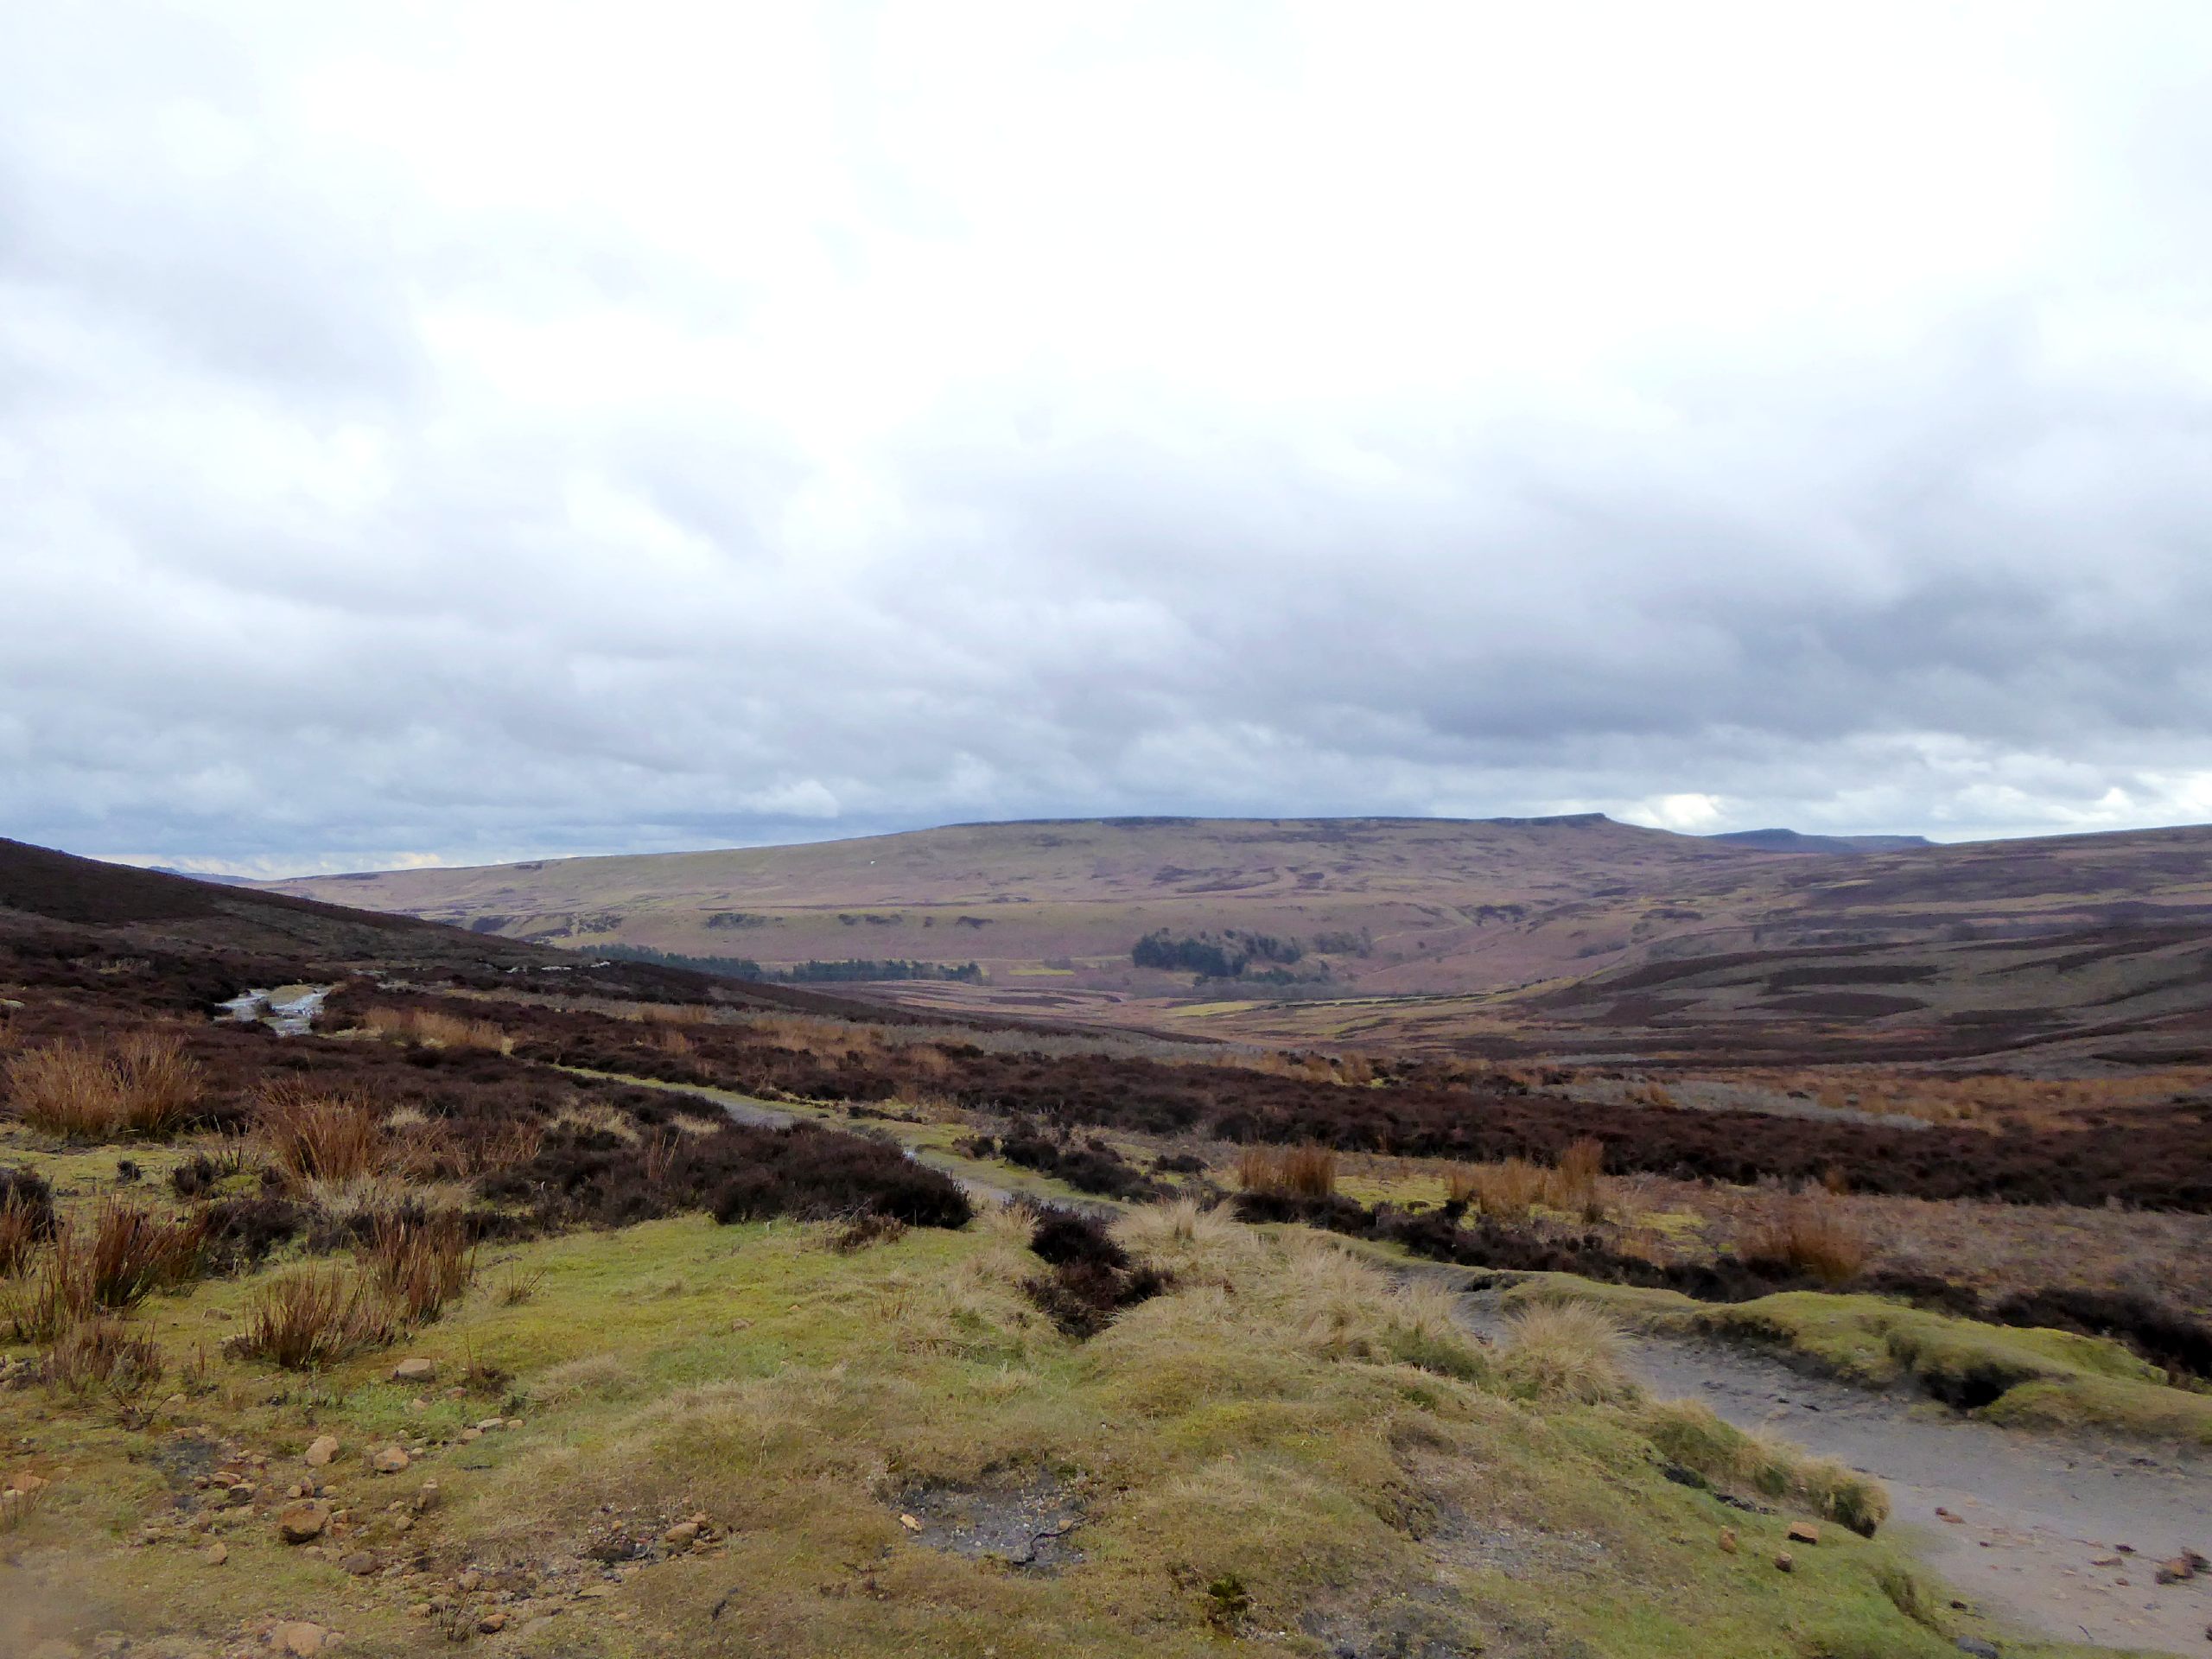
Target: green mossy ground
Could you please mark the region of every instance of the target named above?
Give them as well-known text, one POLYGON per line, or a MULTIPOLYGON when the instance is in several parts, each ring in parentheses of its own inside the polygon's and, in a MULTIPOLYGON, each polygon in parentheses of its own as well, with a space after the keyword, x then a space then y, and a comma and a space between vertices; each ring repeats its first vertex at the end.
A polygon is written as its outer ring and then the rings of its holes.
POLYGON ((1999 1423, 2056 1428, 2096 1428, 2149 1438, 2212 1445, 2212 1395, 2168 1385, 2162 1372, 2111 1340, 2053 1330, 2004 1327, 1924 1311, 1872 1296, 1792 1291, 1738 1304, 1701 1304, 1677 1293, 1599 1284, 1567 1275, 1535 1274, 1508 1293, 1509 1302, 1569 1299, 1603 1308, 1624 1320, 1661 1329, 1705 1332, 1777 1347, 1827 1373, 1872 1388, 1910 1382, 1939 1400, 1972 1405, 1975 1414, 1999 1423))
POLYGON ((214 1282, 143 1306, 129 1322, 160 1340, 187 1398, 127 1428, 111 1402, 69 1402, 37 1386, 0 1394, 7 1470, 54 1480, 32 1519, 8 1535, 0 1632, 26 1653, 50 1635, 112 1629, 181 1651, 219 1651, 270 1618, 307 1618, 343 1632, 346 1654, 418 1654, 444 1640, 411 1606, 452 1589, 458 1574, 574 1557, 594 1532, 617 1521, 647 1534, 696 1511, 712 1517, 711 1547, 644 1565, 531 1630, 471 1637, 486 1650, 581 1656, 701 1654, 1063 1656, 1331 1651, 1637 1656, 1943 1655, 1951 1641, 1897 1610, 1901 1565, 1887 1546, 1829 1526, 1786 1575, 1772 1565, 1791 1513, 1742 1515, 1661 1473, 1682 1451, 1644 1402, 1573 1405, 1512 1385, 1510 1363, 1457 1336, 1439 1293, 1388 1282, 1329 1241, 1211 1223, 1189 1237, 1154 1227, 1150 1249, 1177 1273, 1177 1287, 1081 1344, 1052 1330, 1019 1289, 1039 1268, 1018 1217, 988 1217, 958 1234, 925 1231, 842 1255, 824 1227, 671 1220, 536 1243, 487 1256, 477 1289, 406 1344, 306 1380, 219 1355, 254 1282, 214 1282), (293 1479, 308 1442, 327 1432, 345 1448, 327 1476, 359 1525, 323 1555, 279 1543, 265 1505, 232 1511, 213 1533, 137 1541, 173 1489, 153 1457, 184 1427, 269 1454, 272 1482, 293 1479), (934 1548, 900 1521, 914 1491, 1050 1481, 1083 1507, 1079 1561, 1044 1574, 934 1548), (404 1436, 433 1447, 402 1476, 369 1475, 364 1452, 404 1436), (418 1577, 347 1576, 340 1548, 422 1567, 418 1577), (439 1361, 436 1386, 388 1381, 397 1351, 439 1361), (401 1534, 399 1513, 427 1478, 444 1499, 401 1534), (518 1306, 499 1297, 511 1270, 543 1276, 518 1306), (471 1371, 505 1379, 455 1399, 445 1386, 471 1371), (496 1413, 521 1424, 464 1440, 465 1425, 496 1413), (200 1553, 210 1535, 231 1548, 219 1567, 200 1553))

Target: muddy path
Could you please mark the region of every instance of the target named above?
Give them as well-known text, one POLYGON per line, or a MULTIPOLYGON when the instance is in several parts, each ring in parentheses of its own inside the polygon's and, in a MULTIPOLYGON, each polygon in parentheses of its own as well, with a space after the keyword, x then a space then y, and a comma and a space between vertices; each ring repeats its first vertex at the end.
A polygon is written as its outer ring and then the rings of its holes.
MULTIPOLYGON (((2158 1563, 2190 1548, 2212 1554, 2212 1460, 2161 1446, 2029 1433, 1973 1421, 1915 1395, 1866 1390, 1802 1372, 1760 1351, 1724 1342, 1630 1332, 1623 1355, 1630 1370, 1655 1397, 1697 1399, 1737 1427, 1765 1431, 1883 1479, 1895 1504, 1885 1534, 1901 1540, 1955 1592, 2031 1635, 2157 1652, 2212 1656, 2212 1576, 2164 1586, 2155 1583, 2158 1563)), ((1504 1325, 1497 1291, 1464 1296, 1462 1317, 1478 1334, 1496 1338, 1504 1325)))

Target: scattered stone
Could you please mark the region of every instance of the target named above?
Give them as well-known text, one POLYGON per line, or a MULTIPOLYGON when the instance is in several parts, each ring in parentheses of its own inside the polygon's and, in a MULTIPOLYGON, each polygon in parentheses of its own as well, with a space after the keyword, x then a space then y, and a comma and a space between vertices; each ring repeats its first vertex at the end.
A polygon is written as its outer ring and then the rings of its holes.
POLYGON ((461 1430, 458 1438, 463 1443, 472 1443, 482 1438, 482 1431, 474 1427, 468 1427, 461 1430))
POLYGON ((923 1529, 921 1522, 911 1514, 901 1513, 899 1517, 900 1524, 909 1531, 918 1532, 923 1529))
POLYGON ((321 1535, 329 1525, 332 1515, 331 1506, 323 1501, 302 1499, 288 1503, 279 1513, 277 1519, 280 1535, 288 1544, 303 1544, 321 1535))
POLYGON ((200 1553, 202 1560, 208 1566, 219 1567, 226 1562, 229 1554, 227 1547, 223 1541, 218 1541, 210 1544, 200 1553))
POLYGON ((2121 1564, 2121 1558, 2116 1554, 2094 1558, 2091 1564, 2101 1567, 2115 1567, 2121 1564))
POLYGON ((1817 1525, 1808 1522, 1797 1522, 1790 1524, 1787 1529, 1786 1537, 1789 1541, 1817 1546, 1821 1539, 1817 1525))
POLYGON ((2197 1569, 2191 1555, 2184 1554, 2162 1562, 2156 1570, 2156 1580, 2160 1586, 2183 1582, 2195 1578, 2197 1569))
POLYGON ((354 1577, 365 1577, 376 1573, 378 1566, 376 1557, 368 1551, 358 1551, 346 1556, 340 1562, 341 1570, 354 1577))
POLYGON ((371 1465, 375 1472, 381 1474, 394 1474, 404 1471, 409 1465, 410 1459, 407 1452, 398 1446, 390 1446, 379 1449, 372 1455, 371 1465))
POLYGON ((308 1621, 290 1621, 278 1624, 271 1633, 271 1641, 276 1650, 297 1659, 313 1659, 323 1650, 328 1635, 323 1627, 308 1621))
POLYGON ((1938 1518, 1950 1524, 1964 1524, 1964 1518, 1946 1508, 1939 1506, 1933 1511, 1938 1518))
POLYGON ((1958 1650, 1976 1659, 2001 1659, 1999 1648, 1981 1637, 1962 1637, 1955 1639, 1955 1645, 1958 1650))
POLYGON ((319 1437, 310 1443, 304 1454, 304 1460, 309 1466, 318 1468, 327 1466, 335 1459, 341 1449, 340 1443, 335 1437, 326 1434, 319 1437))
POLYGON ((679 1552, 689 1549, 699 1538, 700 1528, 696 1522, 686 1522, 670 1527, 662 1535, 662 1541, 672 1551, 679 1552))
POLYGON ((412 1505, 416 1512, 422 1513, 435 1510, 442 1501, 442 1492, 438 1483, 433 1479, 424 1482, 415 1496, 412 1505))
POLYGON ((1738 1534, 1733 1528, 1724 1528, 1719 1535, 1719 1547, 1725 1553, 1732 1554, 1738 1553, 1738 1534))
POLYGON ((1790 1552, 1785 1550, 1777 1553, 1774 1559, 1774 1567, 1783 1573, 1793 1573, 1795 1565, 1794 1557, 1790 1552))
POLYGON ((503 1611, 494 1611, 485 1615, 479 1620, 477 1627, 480 1632, 486 1634, 494 1634, 505 1629, 508 1619, 508 1614, 503 1611))
POLYGON ((422 1357, 409 1357, 399 1361, 391 1373, 391 1379, 396 1382, 410 1382, 429 1381, 435 1376, 435 1362, 429 1358, 422 1357))
POLYGON ((244 1507, 251 1504, 254 1500, 255 1490, 250 1484, 240 1483, 228 1488, 226 1496, 232 1507, 244 1507))
POLYGON ((476 1421, 474 1427, 481 1432, 490 1432, 500 1429, 504 1425, 504 1421, 497 1416, 476 1421))

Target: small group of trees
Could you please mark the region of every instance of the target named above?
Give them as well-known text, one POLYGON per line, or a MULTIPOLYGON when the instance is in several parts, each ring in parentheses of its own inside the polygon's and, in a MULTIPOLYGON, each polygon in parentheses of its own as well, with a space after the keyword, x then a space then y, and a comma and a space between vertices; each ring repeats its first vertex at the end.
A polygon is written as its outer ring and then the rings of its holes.
POLYGON ((1135 966, 1193 973, 1201 978, 1224 979, 1254 978, 1274 982, 1289 982, 1297 976, 1286 971, 1304 958, 1306 950, 1297 941, 1235 930, 1177 935, 1161 928, 1140 938, 1131 950, 1135 966), (1255 963, 1274 964, 1255 970, 1255 963))
POLYGON ((603 947, 600 953, 613 958, 683 969, 749 982, 791 984, 894 981, 950 981, 980 984, 985 973, 976 962, 957 964, 898 959, 810 960, 782 968, 772 968, 751 958, 665 952, 645 947, 616 945, 603 947))

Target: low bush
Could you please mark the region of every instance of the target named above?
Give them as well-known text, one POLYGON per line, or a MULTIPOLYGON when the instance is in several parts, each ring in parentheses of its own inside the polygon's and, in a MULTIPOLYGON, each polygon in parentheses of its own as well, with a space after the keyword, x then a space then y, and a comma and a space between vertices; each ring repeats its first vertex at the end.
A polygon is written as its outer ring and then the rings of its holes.
POLYGON ((12 1277, 22 1270, 35 1248, 53 1236, 56 1225, 50 1185, 30 1170, 0 1169, 0 1277, 12 1277))
POLYGON ((632 1142, 608 1130, 567 1123, 548 1131, 537 1154, 529 1163, 486 1175, 478 1183, 479 1192, 495 1203, 530 1203, 543 1226, 575 1223, 613 1226, 687 1211, 706 1211, 725 1224, 783 1216, 823 1220, 864 1211, 889 1216, 912 1226, 960 1227, 973 1215, 967 1196, 950 1177, 907 1158, 897 1146, 810 1125, 772 1129, 728 1122, 709 1133, 670 1142, 666 1158, 648 1159, 632 1142))
POLYGON ((128 1406, 161 1380, 166 1369, 159 1345, 149 1338, 132 1333, 118 1320, 95 1318, 73 1325, 51 1345, 41 1362, 41 1379, 50 1387, 83 1399, 97 1391, 106 1393, 119 1404, 128 1406))
POLYGON ((264 1195, 220 1199, 205 1207, 207 1244, 211 1264, 226 1272, 263 1262, 272 1249, 297 1237, 308 1225, 311 1213, 303 1206, 288 1199, 264 1195))
POLYGON ((1058 1179, 1077 1190, 1130 1202, 1144 1202, 1158 1195, 1158 1187, 1104 1141, 1094 1139, 1079 1145, 1054 1141, 1033 1132, 1013 1131, 994 1143, 988 1137, 977 1137, 979 1156, 998 1155, 1011 1163, 1058 1179))
POLYGON ((1063 1332, 1081 1341, 1103 1332, 1119 1311, 1152 1298, 1169 1287, 1167 1274, 1150 1267, 1133 1268, 1128 1255, 1096 1218, 1063 1210, 1047 1210, 1039 1218, 1029 1240, 1032 1251, 1052 1266, 1052 1273, 1025 1281, 1021 1289, 1063 1332))

